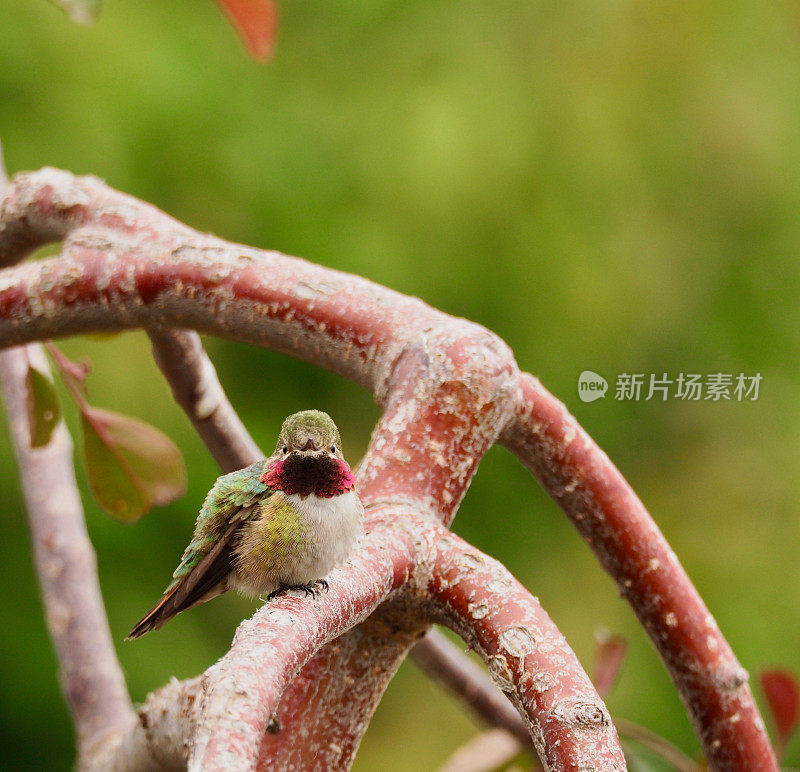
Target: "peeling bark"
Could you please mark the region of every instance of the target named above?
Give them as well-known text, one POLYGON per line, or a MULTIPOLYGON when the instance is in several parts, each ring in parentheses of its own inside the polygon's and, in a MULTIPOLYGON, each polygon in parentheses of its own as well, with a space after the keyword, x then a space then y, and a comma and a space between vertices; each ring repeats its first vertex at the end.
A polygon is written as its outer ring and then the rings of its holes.
POLYGON ((520 381, 522 396, 516 420, 509 425, 500 439, 533 473, 568 516, 617 584, 621 595, 629 602, 669 671, 692 720, 708 760, 719 770, 776 769, 775 758, 747 681, 748 673, 741 667, 714 620, 654 521, 618 470, 562 405, 531 376, 523 373, 520 381))
MULTIPOLYGON (((282 255, 235 245, 195 232, 152 207, 110 189, 99 181, 49 169, 17 177, 0 204, 0 264, 9 265, 37 245, 62 239, 60 257, 5 269, 0 275, 0 347, 76 333, 143 327, 151 331, 156 355, 177 397, 222 465, 232 466, 257 451, 221 395, 195 335, 167 331, 173 327, 190 328, 278 350, 330 369, 371 389, 384 412, 358 471, 359 493, 368 509, 367 534, 332 592, 312 603, 289 598, 274 602, 243 624, 228 655, 197 681, 171 685, 173 732, 144 733, 141 720, 116 747, 141 747, 143 737, 160 737, 167 764, 187 758, 194 769, 289 768, 317 763, 333 769, 347 768, 387 682, 412 644, 435 618, 447 621, 482 653, 494 678, 510 695, 527 722, 547 769, 621 768, 625 765, 608 713, 562 637, 536 601, 498 564, 446 531, 483 454, 498 439, 512 449, 559 502, 617 581, 662 655, 695 722, 712 769, 777 769, 743 672, 662 535, 615 468, 552 396, 519 370, 508 347, 490 331, 364 280, 282 255), (276 710, 281 730, 263 734, 276 710)), ((169 687, 152 696, 140 717, 167 694, 169 687)))
POLYGON ((492 679, 513 702, 528 725, 533 742, 546 769, 578 770, 596 767, 606 770, 626 769, 615 729, 608 711, 566 641, 534 597, 497 561, 485 555, 453 534, 443 533, 436 543, 437 554, 430 590, 446 622, 484 658, 492 679), (562 742, 566 728, 572 742, 562 742))
MULTIPOLYGON (((326 767, 338 768, 338 758, 329 765, 323 762, 329 753, 308 738, 300 745, 295 740, 294 723, 305 723, 307 731, 321 725, 325 727, 317 741, 327 746, 334 742, 343 748, 346 741, 353 736, 352 726, 346 724, 344 738, 336 734, 335 712, 318 713, 307 698, 288 713, 284 709, 281 730, 272 741, 262 738, 288 684, 321 647, 365 619, 391 592, 405 585, 416 562, 414 544, 405 530, 394 527, 391 516, 384 521, 373 517, 357 553, 341 567, 332 572, 329 591, 315 601, 294 597, 281 597, 265 605, 249 620, 240 624, 229 653, 205 673, 201 717, 194 737, 189 769, 201 770, 250 769, 256 764, 261 746, 268 743, 270 764, 286 768, 292 765, 281 754, 300 758, 294 763, 317 760, 326 767)), ((304 689, 340 679, 330 677, 330 663, 324 673, 312 679, 303 671, 304 689)), ((351 712, 355 700, 352 694, 344 701, 351 712)), ((357 692, 356 683, 351 681, 348 691, 357 692)), ((341 641, 332 651, 343 648, 341 641)))

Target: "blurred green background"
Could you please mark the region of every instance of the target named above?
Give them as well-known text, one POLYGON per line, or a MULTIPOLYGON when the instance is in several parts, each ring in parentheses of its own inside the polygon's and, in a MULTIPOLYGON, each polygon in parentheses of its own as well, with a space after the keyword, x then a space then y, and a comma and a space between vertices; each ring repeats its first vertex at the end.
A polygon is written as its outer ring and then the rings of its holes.
MULTIPOLYGON (((800 283, 800 9, 796 3, 620 1, 283 2, 276 57, 266 67, 248 60, 228 22, 212 2, 108 0, 96 26, 79 28, 44 0, 4 0, 0 5, 0 136, 10 172, 50 165, 96 175, 204 231, 355 272, 493 329, 511 345, 520 364, 560 397, 627 476, 661 526, 747 670, 782 664, 797 672, 800 648, 799 373, 800 338, 795 309, 800 283), (587 368, 604 375, 612 385, 619 373, 742 372, 764 376, 757 402, 579 401, 576 376, 587 368)), ((130 644, 121 641, 133 623, 158 598, 186 544, 198 507, 218 472, 152 364, 145 335, 131 332, 111 341, 75 339, 62 344, 71 357, 91 357, 90 395, 95 404, 139 416, 161 426, 186 452, 191 486, 185 499, 128 527, 110 520, 84 495, 110 622, 133 697, 138 700, 171 677, 194 676, 226 651, 237 623, 255 606, 231 595, 182 615, 161 632, 130 644)), ((456 531, 505 563, 543 603, 588 668, 593 661, 593 632, 602 626, 629 638, 629 658, 609 704, 612 712, 651 727, 693 755, 699 747, 675 692, 634 617, 569 523, 510 454, 497 447, 486 456, 453 526, 456 531)), ((44 625, 13 460, 3 424, 0 465, 5 504, 0 603, 0 767, 69 769, 74 743, 44 625)), ((362 454, 379 411, 368 393, 330 374, 266 351, 208 339, 221 379, 258 443, 270 450, 283 416, 312 405, 335 415, 351 461, 362 454)), ((361 747, 355 769, 433 769, 479 727, 406 662, 384 697, 361 747)), ((800 766, 800 742, 794 741, 786 761, 800 766)))

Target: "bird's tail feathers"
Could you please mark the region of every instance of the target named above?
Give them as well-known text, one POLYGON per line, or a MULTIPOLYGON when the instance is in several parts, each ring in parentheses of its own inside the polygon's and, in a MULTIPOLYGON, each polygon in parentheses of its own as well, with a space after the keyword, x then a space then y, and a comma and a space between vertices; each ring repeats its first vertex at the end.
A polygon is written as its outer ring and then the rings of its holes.
POLYGON ((236 534, 242 526, 244 515, 252 511, 253 507, 242 509, 239 516, 229 524, 224 534, 192 570, 165 593, 161 599, 133 628, 126 640, 138 638, 151 630, 158 629, 176 614, 213 598, 225 591, 228 587, 230 575, 234 565, 234 546, 237 540, 236 534))
POLYGON ((132 640, 137 638, 152 630, 158 629, 182 609, 178 609, 174 599, 175 594, 180 585, 176 585, 160 599, 158 603, 136 624, 128 635, 125 640, 132 640))

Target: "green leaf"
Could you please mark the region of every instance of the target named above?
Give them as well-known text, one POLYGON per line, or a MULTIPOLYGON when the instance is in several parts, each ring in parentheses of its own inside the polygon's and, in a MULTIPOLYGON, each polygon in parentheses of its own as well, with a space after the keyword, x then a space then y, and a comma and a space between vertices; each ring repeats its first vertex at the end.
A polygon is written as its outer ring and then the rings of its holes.
POLYGON ((48 444, 53 432, 61 417, 60 403, 53 384, 49 378, 33 366, 29 365, 26 377, 26 400, 31 447, 38 448, 48 444))
POLYGON ((49 0, 54 4, 61 8, 71 20, 77 23, 87 25, 93 23, 99 14, 100 9, 102 4, 102 0, 49 0))
POLYGON ((155 505, 163 506, 183 496, 187 486, 187 474, 183 458, 179 450, 169 438, 153 426, 129 416, 86 406, 82 412, 84 452, 90 484, 97 501, 110 514, 123 522, 132 522, 148 512, 155 505))

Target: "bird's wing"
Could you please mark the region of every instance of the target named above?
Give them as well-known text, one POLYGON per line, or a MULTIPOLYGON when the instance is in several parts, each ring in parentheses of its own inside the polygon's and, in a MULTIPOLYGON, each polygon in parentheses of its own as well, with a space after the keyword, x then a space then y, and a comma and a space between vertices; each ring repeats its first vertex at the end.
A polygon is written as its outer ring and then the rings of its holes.
POLYGON ((264 460, 244 469, 220 477, 207 496, 197 521, 193 537, 173 575, 173 580, 156 606, 133 628, 128 638, 136 638, 152 629, 157 629, 179 612, 213 597, 226 589, 225 580, 233 569, 234 553, 240 527, 255 514, 256 504, 271 492, 259 479, 264 469, 264 460))

